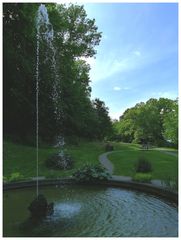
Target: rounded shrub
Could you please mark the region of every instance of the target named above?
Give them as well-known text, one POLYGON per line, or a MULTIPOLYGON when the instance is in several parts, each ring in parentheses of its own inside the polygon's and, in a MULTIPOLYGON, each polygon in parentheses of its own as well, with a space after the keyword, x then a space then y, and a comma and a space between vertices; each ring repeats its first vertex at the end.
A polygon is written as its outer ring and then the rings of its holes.
POLYGON ((51 169, 58 170, 65 169, 63 170, 67 169, 71 169, 73 166, 73 160, 70 155, 66 153, 61 152, 59 153, 54 155, 47 159, 45 163, 46 167, 51 169))
POLYGON ((152 171, 152 166, 150 162, 146 159, 143 157, 139 157, 139 158, 135 165, 135 171, 138 172, 143 173, 147 173, 152 171))
POLYGON ((104 167, 103 167, 99 165, 93 165, 85 164, 83 167, 77 170, 73 173, 73 177, 75 177, 77 181, 82 182, 89 182, 97 180, 106 180, 110 178, 111 176, 104 167))
POLYGON ((106 152, 111 151, 115 150, 114 149, 113 145, 109 143, 108 142, 105 146, 105 150, 106 152))

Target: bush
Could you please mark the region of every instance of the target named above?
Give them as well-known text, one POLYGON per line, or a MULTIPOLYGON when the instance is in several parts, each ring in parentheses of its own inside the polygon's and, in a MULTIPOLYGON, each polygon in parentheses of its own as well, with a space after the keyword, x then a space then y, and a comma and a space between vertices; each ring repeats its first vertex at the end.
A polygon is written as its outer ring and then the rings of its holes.
POLYGON ((106 170, 106 169, 99 165, 91 165, 87 164, 73 173, 73 177, 75 177, 77 181, 82 182, 89 182, 97 180, 106 180, 110 178, 111 176, 106 170))
POLYGON ((6 179, 11 182, 19 181, 24 179, 24 176, 22 175, 18 172, 15 172, 13 173, 8 177, 6 179))
POLYGON ((70 155, 66 153, 59 153, 57 154, 56 154, 47 159, 45 163, 46 167, 51 169, 58 170, 65 169, 63 170, 67 169, 71 169, 73 165, 73 161, 70 155))
POLYGON ((135 165, 135 171, 138 172, 143 173, 147 173, 152 171, 152 167, 150 162, 146 159, 144 157, 140 157, 135 165))
POLYGON ((152 175, 147 173, 137 173, 133 176, 132 180, 134 181, 141 182, 150 182, 152 178, 152 175))
POLYGON ((113 151, 114 149, 113 145, 112 145, 109 143, 108 142, 105 146, 105 150, 106 152, 109 151, 113 151))

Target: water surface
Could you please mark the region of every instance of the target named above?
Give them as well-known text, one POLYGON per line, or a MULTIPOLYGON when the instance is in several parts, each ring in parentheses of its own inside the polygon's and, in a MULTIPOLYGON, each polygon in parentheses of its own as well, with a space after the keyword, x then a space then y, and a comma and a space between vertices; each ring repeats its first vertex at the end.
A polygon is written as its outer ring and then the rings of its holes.
POLYGON ((27 208, 36 194, 36 189, 31 188, 7 191, 4 194, 4 236, 45 236, 54 237, 58 236, 67 237, 148 237, 176 237, 178 234, 178 210, 175 205, 158 198, 140 192, 111 187, 93 186, 75 186, 63 186, 59 187, 53 186, 40 188, 40 192, 46 196, 49 202, 54 202, 55 206, 54 214, 33 227, 31 225, 27 230, 20 228, 21 224, 28 218, 29 214, 27 208))

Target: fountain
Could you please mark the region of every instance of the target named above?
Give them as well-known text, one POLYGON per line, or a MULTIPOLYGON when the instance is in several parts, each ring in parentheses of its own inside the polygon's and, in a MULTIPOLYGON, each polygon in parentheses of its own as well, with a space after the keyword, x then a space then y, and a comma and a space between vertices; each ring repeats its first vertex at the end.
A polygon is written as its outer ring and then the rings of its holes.
POLYGON ((55 105, 55 113, 57 117, 57 120, 60 120, 60 111, 58 111, 57 103, 58 101, 57 83, 58 79, 58 75, 56 70, 55 49, 53 45, 54 33, 53 28, 49 20, 47 9, 44 4, 41 4, 38 9, 36 21, 36 27, 37 33, 36 38, 37 42, 36 49, 36 171, 36 197, 30 205, 28 209, 29 209, 31 213, 31 217, 39 218, 44 217, 48 214, 53 212, 53 203, 48 204, 45 197, 43 195, 39 194, 39 168, 38 170, 39 162, 39 154, 38 156, 39 148, 39 73, 40 53, 40 44, 41 40, 45 40, 52 52, 52 64, 55 76, 54 78, 52 96, 53 101, 55 105), (51 207, 50 211, 47 210, 51 207))
POLYGON ((36 24, 37 34, 37 58, 36 63, 37 61, 36 70, 36 91, 37 125, 36 136, 37 148, 37 194, 38 192, 38 134, 39 136, 38 127, 38 111, 39 113, 38 104, 39 82, 39 60, 40 44, 40 40, 45 41, 50 52, 46 57, 51 60, 50 72, 51 71, 53 76, 52 79, 52 101, 54 105, 54 112, 56 124, 60 124, 61 135, 56 136, 56 142, 55 147, 59 147, 60 151, 59 153, 54 155, 45 162, 46 166, 51 168, 58 169, 68 169, 72 167, 73 162, 71 158, 65 151, 65 141, 63 135, 63 125, 62 121, 63 117, 62 100, 60 74, 58 73, 56 59, 56 50, 54 42, 54 32, 52 24, 50 23, 48 13, 45 5, 41 4, 39 7, 38 11, 36 24))
MULTIPOLYGON (((53 45, 54 33, 53 28, 49 20, 47 10, 45 5, 41 4, 38 9, 37 19, 36 23, 37 33, 36 60, 36 157, 36 171, 37 175, 36 184, 36 197, 28 207, 29 200, 35 194, 33 188, 34 182, 16 184, 14 191, 5 187, 4 200, 3 223, 3 237, 99 237, 174 237, 178 236, 178 214, 177 205, 141 191, 131 190, 127 190, 124 183, 107 182, 101 185, 97 184, 91 185, 77 185, 72 180, 71 184, 60 184, 60 181, 45 182, 48 186, 39 186, 38 152, 39 146, 39 79, 40 45, 42 38, 46 41, 52 52, 51 58, 52 66, 55 75, 54 80, 52 95, 55 105, 55 113, 59 121, 63 112, 58 107, 58 91, 60 90, 57 81, 59 77, 56 68, 56 51, 53 45), (28 217, 28 208, 30 212, 32 221, 26 221, 28 217), (24 220, 26 226, 23 230, 19 226, 24 220), (38 194, 40 189, 42 194, 38 194), (29 226, 30 222, 33 225, 29 226)), ((65 143, 64 138, 60 136, 57 142, 57 147, 63 148, 65 143)), ((60 157, 65 154, 62 149, 59 153, 60 157)))
MULTIPOLYGON (((40 45, 41 41, 45 41, 51 53, 51 56, 45 56, 51 59, 51 67, 53 71, 52 94, 52 99, 54 106, 54 112, 57 122, 61 121, 61 117, 63 114, 62 107, 61 109, 59 104, 61 92, 60 85, 59 75, 57 70, 56 61, 56 50, 53 43, 54 39, 54 32, 52 24, 50 23, 48 14, 46 6, 43 4, 41 4, 38 9, 36 20, 36 28, 37 32, 36 37, 36 44, 37 42, 36 49, 36 197, 30 205, 28 210, 31 210, 31 216, 37 215, 36 212, 39 206, 44 206, 44 214, 46 217, 47 209, 48 204, 41 204, 41 201, 45 200, 39 193, 39 87, 40 75, 39 71, 40 57, 40 45)), ((67 164, 71 165, 72 161, 68 155, 64 153, 64 148, 65 142, 63 136, 57 137, 57 142, 56 147, 60 147, 60 152, 55 156, 53 156, 49 164, 49 159, 47 159, 49 165, 55 167, 61 167, 64 169, 68 168, 67 164)), ((53 207, 53 204, 50 205, 53 207)))

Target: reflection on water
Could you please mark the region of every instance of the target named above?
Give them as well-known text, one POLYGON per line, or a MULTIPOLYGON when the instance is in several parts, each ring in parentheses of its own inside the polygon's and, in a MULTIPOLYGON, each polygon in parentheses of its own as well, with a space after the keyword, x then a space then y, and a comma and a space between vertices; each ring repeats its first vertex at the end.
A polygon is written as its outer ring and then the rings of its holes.
POLYGON ((54 214, 46 219, 38 225, 28 231, 21 231, 18 226, 21 222, 28 218, 29 214, 27 208, 33 196, 35 189, 29 189, 8 191, 4 195, 4 236, 48 236, 83 237, 141 237, 145 236, 146 237, 165 237, 167 236, 174 237, 178 235, 178 211, 175 205, 145 194, 118 188, 94 186, 75 186, 53 187, 43 187, 41 191, 47 198, 48 202, 54 202, 55 205, 54 214))

